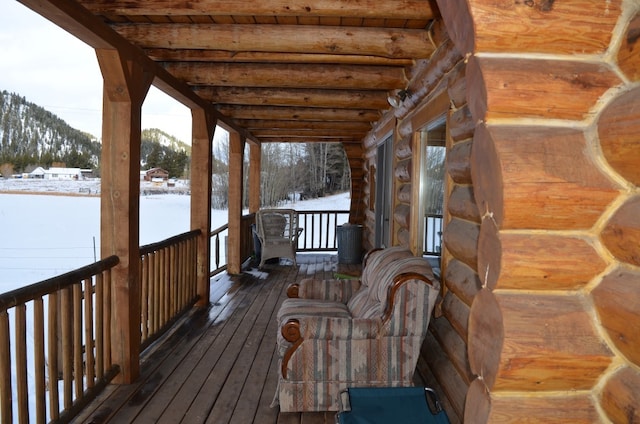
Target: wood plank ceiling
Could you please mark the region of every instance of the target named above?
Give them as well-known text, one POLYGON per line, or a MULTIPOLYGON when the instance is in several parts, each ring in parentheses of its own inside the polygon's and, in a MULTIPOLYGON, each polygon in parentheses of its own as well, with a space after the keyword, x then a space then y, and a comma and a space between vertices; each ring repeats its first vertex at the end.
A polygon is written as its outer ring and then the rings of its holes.
POLYGON ((177 78, 189 85, 198 96, 214 104, 219 111, 262 142, 329 142, 360 143, 371 127, 390 106, 386 97, 406 87, 410 69, 416 60, 428 58, 435 49, 428 33, 435 14, 429 0, 306 0, 128 0, 77 0, 80 4, 177 78))

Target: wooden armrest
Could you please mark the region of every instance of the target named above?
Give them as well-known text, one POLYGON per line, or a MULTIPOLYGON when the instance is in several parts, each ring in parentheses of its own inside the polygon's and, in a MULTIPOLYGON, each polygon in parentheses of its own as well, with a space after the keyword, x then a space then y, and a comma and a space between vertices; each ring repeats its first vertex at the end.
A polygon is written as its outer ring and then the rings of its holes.
POLYGON ((287 297, 290 298, 298 298, 299 296, 299 291, 300 285, 297 283, 293 283, 288 286, 287 291, 287 297))
POLYGON ((287 374, 287 366, 290 359, 296 349, 302 344, 303 340, 301 336, 300 327, 300 322, 295 319, 290 319, 283 325, 281 329, 281 333, 284 339, 292 343, 292 344, 286 352, 282 360, 281 367, 281 371, 282 375, 286 380, 287 374))

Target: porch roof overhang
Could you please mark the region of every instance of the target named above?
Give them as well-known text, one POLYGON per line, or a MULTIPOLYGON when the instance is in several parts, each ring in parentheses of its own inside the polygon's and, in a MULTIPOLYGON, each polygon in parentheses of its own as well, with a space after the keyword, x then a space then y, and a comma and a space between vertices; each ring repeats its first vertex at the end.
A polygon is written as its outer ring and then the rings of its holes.
POLYGON ((391 108, 386 98, 406 88, 410 78, 410 70, 416 61, 429 58, 434 50, 432 27, 435 3, 428 0, 356 1, 325 0, 309 3, 287 0, 247 1, 243 0, 178 2, 171 0, 49 0, 18 0, 96 49, 116 49, 144 65, 154 76, 153 85, 187 106, 210 109, 221 126, 237 131, 252 142, 324 142, 361 143, 374 124, 391 108))

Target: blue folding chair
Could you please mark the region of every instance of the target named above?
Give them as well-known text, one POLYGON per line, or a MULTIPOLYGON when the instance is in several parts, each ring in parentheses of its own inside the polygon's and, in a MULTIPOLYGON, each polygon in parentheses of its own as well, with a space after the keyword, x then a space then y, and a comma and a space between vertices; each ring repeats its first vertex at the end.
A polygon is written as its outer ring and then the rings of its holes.
POLYGON ((341 408, 336 416, 338 424, 449 424, 449 420, 438 399, 436 394, 432 389, 423 387, 362 387, 360 388, 349 388, 341 393, 340 400, 341 408))

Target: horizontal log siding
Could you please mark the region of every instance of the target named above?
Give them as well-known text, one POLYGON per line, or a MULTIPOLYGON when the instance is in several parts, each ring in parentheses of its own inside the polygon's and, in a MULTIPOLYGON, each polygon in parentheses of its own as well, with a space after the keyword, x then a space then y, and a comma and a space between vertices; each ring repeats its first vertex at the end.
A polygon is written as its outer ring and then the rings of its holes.
POLYGON ((473 194, 473 187, 470 176, 470 151, 472 147, 474 125, 467 106, 466 93, 466 64, 460 61, 447 77, 447 90, 451 105, 447 120, 447 142, 446 173, 449 183, 446 201, 445 224, 443 235, 444 254, 443 273, 443 297, 440 311, 442 315, 433 320, 430 327, 431 332, 434 336, 429 342, 438 344, 437 349, 431 345, 422 352, 441 350, 446 356, 448 374, 443 374, 434 368, 431 369, 450 404, 449 415, 454 420, 463 422, 465 398, 470 384, 474 378, 470 368, 467 352, 469 304, 479 288, 479 278, 477 274, 477 242, 480 226, 480 218, 473 194))
MULTIPOLYGON (((402 106, 394 111, 397 121, 394 143, 393 228, 393 244, 409 246, 411 240, 410 227, 413 201, 418 200, 407 193, 415 193, 416 180, 413 161, 415 145, 413 133, 428 124, 434 114, 427 105, 444 92, 450 107, 447 117, 449 139, 447 143, 447 177, 449 181, 448 190, 461 193, 446 214, 445 221, 455 220, 460 223, 461 232, 454 235, 460 251, 465 252, 459 259, 457 253, 445 248, 443 270, 445 288, 438 309, 437 318, 433 317, 429 335, 425 341, 417 371, 423 380, 438 391, 452 423, 462 422, 466 394, 470 383, 474 377, 470 370, 467 355, 467 325, 470 304, 474 293, 479 289, 479 278, 475 269, 464 264, 477 262, 476 242, 480 227, 480 221, 473 195, 470 173, 470 153, 474 126, 466 104, 466 91, 465 64, 462 57, 444 32, 439 32, 440 44, 429 63, 417 64, 410 86, 416 88, 402 106), (448 263, 453 265, 449 272, 448 263), (467 237, 469 232, 476 235, 467 237)), ((377 144, 383 140, 382 136, 370 135, 364 144, 368 148, 366 157, 371 168, 375 172, 377 144)), ((375 211, 369 209, 366 215, 369 228, 368 241, 371 246, 374 238, 375 211)), ((368 198, 367 203, 373 205, 372 199, 368 198)))
MULTIPOLYGON (((497 2, 486 0, 438 1, 444 21, 457 47, 467 56, 466 78, 468 106, 476 130, 468 149, 457 150, 451 169, 456 184, 471 179, 482 222, 478 240, 477 271, 482 289, 474 294, 479 282, 471 277, 467 268, 473 268, 468 256, 448 270, 448 287, 455 280, 455 291, 469 307, 467 329, 468 358, 473 380, 466 395, 463 418, 465 423, 510 422, 640 422, 640 338, 638 249, 638 197, 640 148, 636 142, 640 119, 640 99, 637 31, 640 26, 640 12, 636 2, 583 0, 571 3, 545 2, 497 2), (470 176, 460 159, 470 154, 470 176), (544 21, 546 32, 527 31, 544 21)), ((460 316, 461 309, 447 293, 444 306, 445 316, 460 316), (454 313, 446 307, 457 305, 454 313)), ((462 330, 459 319, 455 324, 458 333, 462 330)), ((464 211, 458 203, 456 213, 464 211)))

